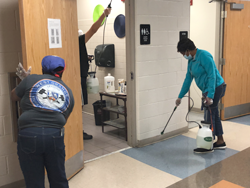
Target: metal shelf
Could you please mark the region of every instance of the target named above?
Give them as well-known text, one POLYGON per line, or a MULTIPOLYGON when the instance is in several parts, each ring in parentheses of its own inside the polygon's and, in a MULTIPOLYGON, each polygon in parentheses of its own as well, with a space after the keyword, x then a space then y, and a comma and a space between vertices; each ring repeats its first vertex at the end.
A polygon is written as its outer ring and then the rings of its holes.
POLYGON ((126 128, 125 123, 125 121, 121 119, 114 119, 116 120, 105 121, 104 124, 110 125, 114 127, 122 129, 126 128))
POLYGON ((116 113, 123 115, 126 115, 124 110, 122 113, 121 110, 118 109, 122 107, 120 106, 114 106, 112 107, 104 107, 103 110, 104 110, 116 113))

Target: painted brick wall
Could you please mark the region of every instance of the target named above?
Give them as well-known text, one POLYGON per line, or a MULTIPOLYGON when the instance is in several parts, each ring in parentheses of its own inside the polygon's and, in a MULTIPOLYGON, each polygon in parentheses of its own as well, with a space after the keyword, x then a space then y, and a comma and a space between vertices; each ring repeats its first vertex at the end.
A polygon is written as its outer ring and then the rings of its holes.
MULTIPOLYGON (((136 54, 136 67, 137 103, 137 112, 138 139, 141 140, 159 135, 166 123, 175 106, 175 101, 179 93, 186 74, 187 62, 177 51, 177 44, 179 40, 179 31, 190 31, 190 9, 189 0, 135 0, 135 10, 136 54), (140 24, 151 24, 151 45, 140 45, 140 24)), ((184 99, 180 107, 178 107, 169 124, 165 132, 170 132, 187 126, 185 118, 187 112, 188 104, 187 99, 184 99)))

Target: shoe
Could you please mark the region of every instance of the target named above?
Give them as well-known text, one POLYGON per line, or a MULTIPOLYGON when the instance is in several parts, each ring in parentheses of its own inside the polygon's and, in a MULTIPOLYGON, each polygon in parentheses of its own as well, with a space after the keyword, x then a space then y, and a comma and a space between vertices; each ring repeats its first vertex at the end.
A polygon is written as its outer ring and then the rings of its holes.
POLYGON ((227 147, 225 142, 221 144, 218 145, 216 141, 213 145, 213 149, 217 150, 222 149, 226 149, 227 147))
POLYGON ((201 154, 202 153, 211 153, 215 151, 212 149, 208 150, 208 149, 201 148, 197 148, 193 150, 195 151, 193 152, 201 154))
POLYGON ((89 140, 93 138, 93 136, 91 135, 86 134, 88 133, 83 132, 83 136, 84 140, 89 140))

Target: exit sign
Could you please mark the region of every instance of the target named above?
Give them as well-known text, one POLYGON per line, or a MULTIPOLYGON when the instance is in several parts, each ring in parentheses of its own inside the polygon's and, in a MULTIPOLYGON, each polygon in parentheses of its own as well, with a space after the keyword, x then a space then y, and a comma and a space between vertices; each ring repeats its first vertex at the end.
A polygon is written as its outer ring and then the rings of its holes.
POLYGON ((190 6, 194 5, 193 4, 193 0, 190 0, 190 6))

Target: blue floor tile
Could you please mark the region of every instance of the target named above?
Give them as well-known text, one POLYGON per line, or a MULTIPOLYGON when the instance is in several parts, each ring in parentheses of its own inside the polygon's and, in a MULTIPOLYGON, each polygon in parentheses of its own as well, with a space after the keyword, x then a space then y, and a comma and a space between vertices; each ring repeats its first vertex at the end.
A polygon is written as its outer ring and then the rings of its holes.
POLYGON ((132 148, 124 151, 120 153, 122 153, 144 163, 151 166, 168 173, 183 179, 200 171, 231 156, 239 152, 231 149, 221 150, 217 150, 212 153, 204 154, 194 154, 192 150, 196 148, 196 140, 182 135, 158 143, 140 148, 132 148))
POLYGON ((243 117, 236 118, 229 120, 228 121, 232 122, 246 125, 250 125, 250 115, 245 115, 247 116, 241 116, 243 117))

